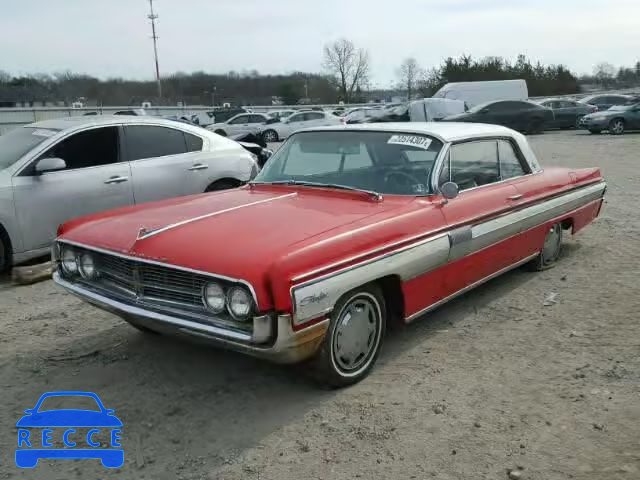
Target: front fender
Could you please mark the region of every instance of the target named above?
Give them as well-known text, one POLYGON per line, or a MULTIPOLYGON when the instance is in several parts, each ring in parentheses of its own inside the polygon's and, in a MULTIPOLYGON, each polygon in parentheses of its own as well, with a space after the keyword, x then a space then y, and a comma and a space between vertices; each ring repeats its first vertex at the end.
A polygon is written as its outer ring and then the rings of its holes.
POLYGON ((19 227, 13 195, 13 189, 8 178, 5 179, 4 176, 0 175, 0 224, 8 235, 11 242, 13 253, 24 251, 22 235, 19 227))

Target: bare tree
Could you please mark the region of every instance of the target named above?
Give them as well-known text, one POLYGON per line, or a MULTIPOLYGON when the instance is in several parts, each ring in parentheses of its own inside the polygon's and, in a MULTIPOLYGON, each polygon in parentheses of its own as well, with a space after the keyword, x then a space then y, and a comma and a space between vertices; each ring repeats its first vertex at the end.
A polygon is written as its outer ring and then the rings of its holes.
POLYGON ((362 87, 367 82, 369 71, 369 53, 364 49, 358 48, 349 40, 343 38, 329 44, 324 47, 324 67, 331 75, 339 88, 345 102, 348 103, 358 87, 362 87))
POLYGON ((611 83, 616 73, 615 67, 611 64, 607 62, 601 62, 594 67, 594 75, 597 81, 601 83, 604 87, 605 86, 611 83))
POLYGON ((407 95, 408 99, 411 99, 414 92, 417 88, 419 83, 425 80, 426 72, 419 65, 415 58, 410 57, 404 60, 397 72, 400 84, 400 87, 407 90, 407 95))

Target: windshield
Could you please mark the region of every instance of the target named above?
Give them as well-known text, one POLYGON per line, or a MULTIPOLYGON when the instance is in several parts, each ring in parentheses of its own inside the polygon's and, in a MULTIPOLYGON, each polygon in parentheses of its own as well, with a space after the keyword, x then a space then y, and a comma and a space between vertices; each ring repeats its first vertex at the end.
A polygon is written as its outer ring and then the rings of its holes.
POLYGON ((35 147, 57 133, 57 130, 26 127, 21 127, 0 136, 0 171, 12 165, 28 152, 35 147))
POLYGON ((309 182, 317 186, 325 185, 337 188, 349 188, 385 194, 414 195, 424 195, 429 193, 429 178, 435 161, 442 147, 442 143, 433 137, 412 133, 382 132, 349 130, 341 131, 304 132, 293 135, 269 160, 262 171, 255 179, 255 183, 282 183, 309 182))

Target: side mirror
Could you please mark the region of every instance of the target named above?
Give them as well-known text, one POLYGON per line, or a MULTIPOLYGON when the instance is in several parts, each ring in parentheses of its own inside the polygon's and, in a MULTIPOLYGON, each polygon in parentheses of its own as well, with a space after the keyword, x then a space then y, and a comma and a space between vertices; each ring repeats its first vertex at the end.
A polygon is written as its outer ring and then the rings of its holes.
POLYGON ((48 172, 63 170, 67 167, 66 163, 63 159, 55 157, 51 157, 47 158, 44 158, 38 161, 38 162, 35 166, 35 170, 37 174, 40 174, 48 172))
POLYGON ((459 188, 457 184, 453 182, 449 181, 440 186, 440 191, 445 199, 450 200, 456 197, 459 193, 459 188))

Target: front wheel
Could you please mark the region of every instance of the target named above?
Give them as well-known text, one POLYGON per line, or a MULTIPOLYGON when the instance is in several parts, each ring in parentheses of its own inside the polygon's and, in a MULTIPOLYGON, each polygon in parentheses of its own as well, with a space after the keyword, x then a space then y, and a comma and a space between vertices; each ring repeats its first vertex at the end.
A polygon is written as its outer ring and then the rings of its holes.
POLYGON ((625 129, 625 124, 624 120, 620 119, 615 119, 610 122, 609 127, 609 133, 613 135, 621 135, 624 133, 625 129))
POLYGON ((562 242, 562 226, 559 222, 550 227, 546 234, 543 246, 537 258, 532 261, 531 266, 533 270, 540 271, 553 267, 558 259, 560 254, 562 242))
POLYGON ((584 116, 585 115, 578 115, 576 118, 575 125, 574 125, 576 129, 578 129, 582 128, 582 124, 584 116))
POLYGON ((331 315, 331 321, 322 345, 314 360, 317 379, 323 383, 332 387, 342 387, 357 383, 368 375, 379 354, 386 326, 386 314, 384 298, 379 288, 373 284, 352 291, 344 295, 336 304, 331 315))

